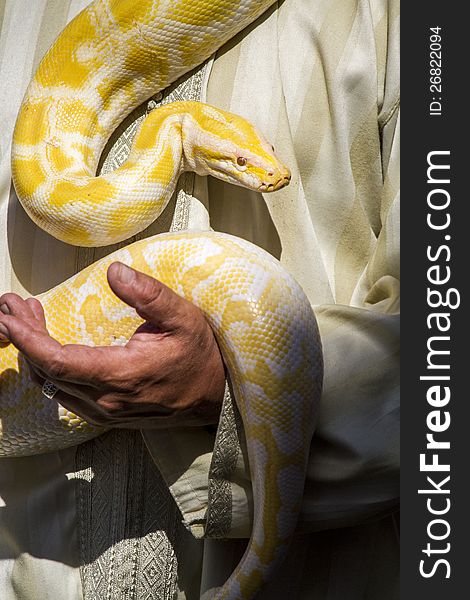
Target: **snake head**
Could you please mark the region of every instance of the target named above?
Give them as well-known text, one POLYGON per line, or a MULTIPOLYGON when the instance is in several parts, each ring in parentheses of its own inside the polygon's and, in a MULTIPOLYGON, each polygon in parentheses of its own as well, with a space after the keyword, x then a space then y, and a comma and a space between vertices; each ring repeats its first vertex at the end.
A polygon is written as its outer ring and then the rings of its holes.
POLYGON ((289 169, 276 157, 274 148, 252 124, 242 117, 202 103, 192 113, 185 116, 182 129, 185 170, 190 170, 202 175, 210 175, 227 182, 260 192, 269 192, 281 189, 290 182, 291 176, 289 169))

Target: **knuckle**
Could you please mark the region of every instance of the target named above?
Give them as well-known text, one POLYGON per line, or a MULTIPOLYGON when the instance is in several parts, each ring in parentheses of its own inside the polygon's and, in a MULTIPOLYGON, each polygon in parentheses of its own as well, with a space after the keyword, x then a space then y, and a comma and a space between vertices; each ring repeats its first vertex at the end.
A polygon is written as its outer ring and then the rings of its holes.
POLYGON ((102 392, 102 398, 112 397, 114 395, 131 395, 139 388, 143 374, 143 362, 141 357, 139 364, 133 364, 123 365, 119 372, 102 373, 96 383, 98 387, 102 392))
POLYGON ((45 366, 44 370, 48 377, 52 379, 60 379, 64 372, 65 364, 63 359, 62 348, 58 348, 49 359, 49 363, 45 366))
POLYGON ((115 395, 109 395, 101 396, 101 398, 96 402, 101 412, 100 417, 106 422, 108 422, 120 414, 124 408, 125 404, 122 400, 115 395))
POLYGON ((140 298, 138 303, 137 308, 145 310, 150 308, 161 303, 164 293, 165 288, 157 280, 150 278, 145 278, 141 284, 141 291, 140 298))
POLYGON ((9 293, 5 293, 0 296, 0 303, 4 303, 15 302, 22 299, 21 298, 18 294, 11 292, 7 292, 9 293))
POLYGON ((17 310, 22 301, 21 297, 14 293, 10 292, 3 294, 0 298, 0 309, 3 314, 11 315, 15 315, 18 311, 17 310))
POLYGON ((138 376, 135 372, 135 370, 129 367, 124 367, 118 376, 110 374, 109 376, 104 375, 101 382, 105 385, 104 386, 114 393, 127 394, 131 393, 139 384, 139 380, 138 376))
POLYGON ((39 312, 43 312, 43 308, 41 303, 38 299, 31 297, 32 298, 27 298, 25 301, 29 306, 33 308, 39 312))

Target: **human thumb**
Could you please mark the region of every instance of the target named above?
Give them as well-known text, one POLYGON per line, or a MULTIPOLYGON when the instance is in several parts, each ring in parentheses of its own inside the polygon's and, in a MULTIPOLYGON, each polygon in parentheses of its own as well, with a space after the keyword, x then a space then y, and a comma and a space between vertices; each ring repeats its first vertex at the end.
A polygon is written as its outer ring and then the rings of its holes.
POLYGON ((184 305, 187 301, 179 296, 163 283, 154 278, 133 269, 119 262, 114 262, 109 266, 107 274, 108 282, 113 292, 128 305, 136 309, 139 316, 165 331, 173 329, 180 321, 180 317, 184 311, 184 305))

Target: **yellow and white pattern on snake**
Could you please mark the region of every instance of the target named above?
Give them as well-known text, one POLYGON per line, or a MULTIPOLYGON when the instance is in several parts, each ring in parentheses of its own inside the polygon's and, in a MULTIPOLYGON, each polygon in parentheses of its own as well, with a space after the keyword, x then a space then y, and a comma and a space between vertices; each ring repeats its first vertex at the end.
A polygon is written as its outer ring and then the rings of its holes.
MULTIPOLYGON (((12 146, 12 170, 15 187, 23 206, 34 221, 54 236, 71 244, 93 246, 110 244, 130 237, 150 224, 161 212, 182 169, 193 168, 190 141, 197 142, 201 132, 209 133, 221 118, 230 121, 237 117, 194 103, 182 105, 164 120, 160 114, 151 114, 143 122, 133 155, 119 170, 103 176, 95 176, 101 153, 112 132, 132 109, 205 60, 224 43, 273 4, 272 0, 100 0, 91 4, 66 27, 42 61, 27 91, 17 119, 12 146), (167 141, 166 147, 152 145, 162 139, 167 141), (154 129, 162 125, 162 134, 156 137, 154 129), (182 140, 184 153, 179 156, 182 140)), ((234 178, 237 183, 265 191, 277 188, 289 172, 274 158, 270 145, 263 141, 266 156, 255 156, 264 164, 252 165, 248 159, 247 174, 253 174, 253 180, 234 178)), ((252 134, 259 148, 258 133, 245 130, 247 135, 242 148, 250 152, 252 134)), ((227 157, 237 166, 233 152, 227 157)), ((197 144, 195 150, 204 149, 204 144, 197 144)), ((196 172, 207 173, 201 165, 196 172)))
MULTIPOLYGON (((112 261, 119 260, 159 279, 203 310, 213 328, 229 371, 236 401, 245 426, 254 497, 254 524, 252 538, 245 556, 234 574, 215 596, 222 598, 251 598, 282 558, 295 525, 302 497, 306 465, 322 379, 322 356, 316 321, 309 302, 300 287, 272 256, 250 243, 225 234, 210 232, 182 232, 164 234, 140 241, 117 251, 41 296, 50 333, 61 342, 94 345, 124 344, 142 322, 134 310, 126 306, 110 292, 106 279, 106 269, 112 261)), ((0 456, 16 456, 53 450, 80 443, 101 433, 102 429, 90 426, 41 395, 41 390, 31 382, 28 370, 13 345, 0 349, 0 456)))
MULTIPOLYGON (((95 177, 100 154, 112 131, 134 107, 199 64, 273 4, 273 0, 101 0, 90 5, 62 33, 41 64, 28 89, 18 117, 13 140, 12 169, 15 188, 27 212, 39 226, 68 243, 96 246, 120 241, 143 229, 161 213, 182 170, 189 169, 261 191, 277 190, 289 181, 289 172, 275 157, 272 148, 246 121, 215 108, 193 103, 182 103, 150 112, 138 133, 128 160, 119 170, 105 176, 95 177)), ((202 309, 213 328, 226 361, 245 428, 254 492, 254 528, 246 554, 226 584, 216 592, 215 598, 252 598, 282 560, 300 508, 307 459, 322 375, 320 341, 311 307, 299 287, 274 259, 246 242, 218 234, 170 234, 140 242, 120 250, 42 296, 51 334, 62 342, 94 345, 124 344, 140 323, 134 312, 111 295, 104 276, 111 260, 120 260, 159 279, 202 309)), ((0 455, 12 456, 49 451, 84 441, 102 432, 43 397, 31 381, 23 360, 12 346, 0 349, 0 455)))

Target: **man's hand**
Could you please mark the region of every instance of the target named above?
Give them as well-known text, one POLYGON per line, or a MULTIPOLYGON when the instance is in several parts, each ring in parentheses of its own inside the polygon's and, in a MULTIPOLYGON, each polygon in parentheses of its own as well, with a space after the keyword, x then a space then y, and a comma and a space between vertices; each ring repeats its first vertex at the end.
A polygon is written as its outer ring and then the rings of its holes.
POLYGON ((62 345, 51 337, 47 331, 43 308, 37 299, 22 300, 18 295, 9 293, 0 297, 0 343, 12 342, 25 356, 30 366, 33 379, 42 385, 46 378, 51 381, 60 389, 55 398, 65 407, 91 423, 106 427, 126 427, 131 428, 179 426, 208 424, 217 422, 225 386, 225 374, 223 362, 212 331, 203 314, 197 307, 179 296, 163 284, 120 263, 113 263, 108 270, 108 283, 118 297, 134 308, 145 321, 124 347, 90 347, 82 345, 62 345))

